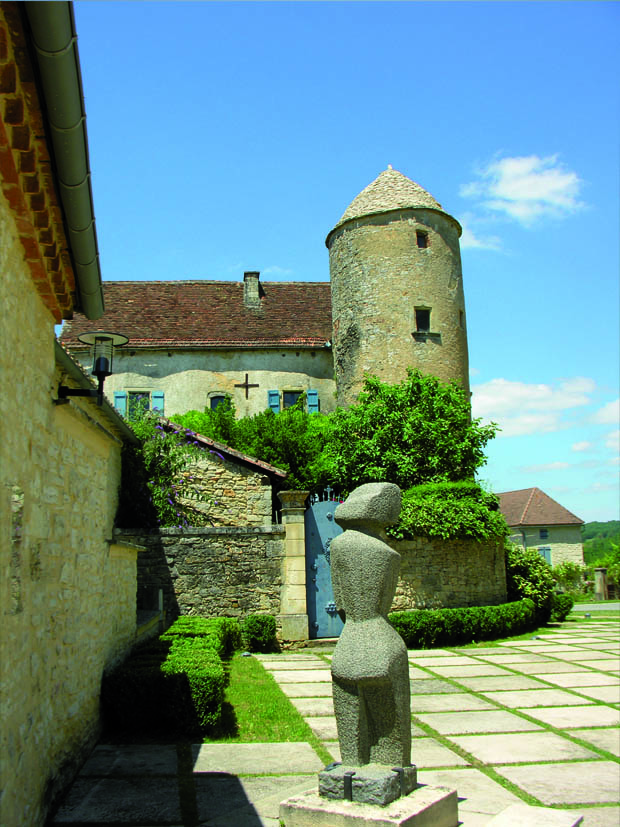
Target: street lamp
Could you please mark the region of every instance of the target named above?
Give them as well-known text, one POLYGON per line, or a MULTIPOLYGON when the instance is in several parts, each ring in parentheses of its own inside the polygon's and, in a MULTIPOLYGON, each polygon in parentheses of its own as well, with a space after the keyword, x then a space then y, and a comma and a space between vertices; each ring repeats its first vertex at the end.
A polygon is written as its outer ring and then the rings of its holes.
POLYGON ((122 334, 99 331, 83 333, 77 339, 83 343, 91 346, 93 359, 92 375, 98 378, 98 389, 74 389, 60 384, 58 394, 60 405, 60 400, 68 401, 68 397, 96 397, 99 407, 103 402, 103 389, 105 378, 112 373, 114 347, 123 345, 128 342, 128 338, 122 334))

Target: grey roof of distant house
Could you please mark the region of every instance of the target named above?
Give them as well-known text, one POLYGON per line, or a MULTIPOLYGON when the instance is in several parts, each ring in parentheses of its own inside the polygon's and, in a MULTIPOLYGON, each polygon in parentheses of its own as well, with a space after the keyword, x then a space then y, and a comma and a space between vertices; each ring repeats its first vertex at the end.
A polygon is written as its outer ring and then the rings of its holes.
POLYGON ((384 171, 353 200, 334 228, 335 229, 347 221, 364 216, 400 209, 413 208, 424 208, 437 210, 446 214, 441 205, 421 186, 396 170, 389 168, 384 171))

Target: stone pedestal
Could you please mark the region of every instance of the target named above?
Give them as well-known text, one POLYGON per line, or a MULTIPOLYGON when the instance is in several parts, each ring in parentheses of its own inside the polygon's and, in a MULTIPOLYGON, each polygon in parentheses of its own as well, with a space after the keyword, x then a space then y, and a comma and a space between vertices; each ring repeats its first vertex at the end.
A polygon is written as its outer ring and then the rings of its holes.
POLYGON ((319 773, 319 796, 335 800, 346 800, 377 805, 384 807, 404 795, 410 794, 417 786, 417 772, 415 766, 392 769, 382 764, 368 764, 361 767, 346 766, 338 763, 328 767, 319 773))
POLYGON ((603 567, 595 568, 594 575, 595 575, 594 588, 594 596, 596 601, 603 601, 608 599, 607 573, 607 569, 603 567))
POLYGON ((422 785, 408 795, 399 798, 385 807, 376 805, 328 799, 311 792, 292 797, 280 804, 279 817, 286 827, 362 827, 366 825, 370 827, 458 827, 458 807, 456 790, 422 785))

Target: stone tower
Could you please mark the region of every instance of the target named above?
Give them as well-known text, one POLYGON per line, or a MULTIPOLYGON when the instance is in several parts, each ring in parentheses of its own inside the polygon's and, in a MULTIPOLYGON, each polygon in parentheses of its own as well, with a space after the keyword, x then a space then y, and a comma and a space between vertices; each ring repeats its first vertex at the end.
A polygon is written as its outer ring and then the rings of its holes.
POLYGON ((445 382, 455 379, 469 392, 467 334, 459 241, 461 226, 427 191, 401 173, 388 167, 354 199, 326 239, 330 260, 334 363, 339 405, 352 404, 361 390, 366 373, 377 375, 383 381, 394 383, 404 380, 408 366, 436 376, 445 382))

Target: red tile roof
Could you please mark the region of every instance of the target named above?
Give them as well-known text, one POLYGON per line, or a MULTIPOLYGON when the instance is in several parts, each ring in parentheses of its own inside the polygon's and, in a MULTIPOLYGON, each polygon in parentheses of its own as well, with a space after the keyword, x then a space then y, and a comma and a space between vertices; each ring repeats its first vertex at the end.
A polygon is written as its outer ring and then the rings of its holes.
POLYGON ((216 348, 283 347, 322 348, 332 335, 330 282, 260 282, 260 309, 244 308, 244 284, 237 282, 203 280, 199 281, 133 282, 103 282, 106 313, 95 323, 78 314, 63 326, 61 342, 72 349, 81 347, 77 339, 80 334, 95 329, 121 333, 128 336, 130 348, 216 348))
POLYGON ((558 503, 537 487, 507 492, 498 494, 500 510, 504 516, 509 526, 581 525, 583 521, 558 503))
POLYGON ((287 472, 265 462, 244 454, 228 446, 211 439, 198 433, 183 428, 176 423, 161 416, 161 422, 162 426, 166 431, 179 433, 184 431, 189 441, 197 443, 201 447, 209 450, 224 459, 228 459, 259 470, 281 482, 287 476, 287 472))

